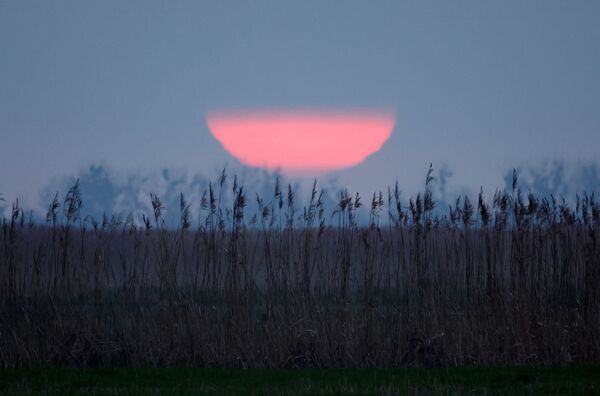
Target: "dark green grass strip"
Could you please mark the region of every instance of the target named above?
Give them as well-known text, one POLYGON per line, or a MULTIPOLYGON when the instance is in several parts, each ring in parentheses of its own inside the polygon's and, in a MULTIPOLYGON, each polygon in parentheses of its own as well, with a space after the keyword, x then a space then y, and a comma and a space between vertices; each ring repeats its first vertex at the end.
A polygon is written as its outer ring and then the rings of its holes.
POLYGON ((600 394, 600 367, 536 368, 477 368, 466 367, 442 369, 305 369, 299 370, 239 369, 200 369, 178 368, 145 369, 123 368, 89 369, 71 369, 49 368, 0 370, 0 395, 193 395, 358 395, 449 394, 455 395, 468 394, 494 394, 585 395, 600 394))

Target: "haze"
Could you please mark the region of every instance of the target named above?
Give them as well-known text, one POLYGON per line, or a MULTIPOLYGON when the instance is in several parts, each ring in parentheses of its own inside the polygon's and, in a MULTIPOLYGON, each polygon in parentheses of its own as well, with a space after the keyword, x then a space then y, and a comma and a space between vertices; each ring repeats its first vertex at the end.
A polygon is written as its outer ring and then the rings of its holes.
POLYGON ((102 164, 121 174, 152 172, 165 168, 213 175, 224 166, 242 166, 210 131, 204 118, 211 109, 388 109, 396 114, 395 130, 383 146, 361 161, 350 161, 329 176, 353 190, 368 192, 399 180, 405 191, 421 186, 429 163, 452 170, 454 187, 491 188, 501 185, 504 173, 513 167, 561 159, 571 163, 596 163, 600 144, 600 48, 600 1, 411 2, 391 1, 269 1, 169 2, 147 1, 58 1, 0 1, 0 190, 8 201, 19 194, 26 204, 38 200, 38 192, 65 176, 74 176, 91 164, 102 164))

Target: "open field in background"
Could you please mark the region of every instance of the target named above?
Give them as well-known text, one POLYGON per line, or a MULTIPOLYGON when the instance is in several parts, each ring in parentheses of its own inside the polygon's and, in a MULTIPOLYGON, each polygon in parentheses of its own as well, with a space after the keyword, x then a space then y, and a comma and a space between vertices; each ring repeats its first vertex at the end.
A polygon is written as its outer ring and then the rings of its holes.
POLYGON ((584 194, 573 208, 552 198, 521 194, 515 177, 512 191, 497 192, 489 202, 481 195, 476 203, 460 197, 444 216, 435 211, 428 174, 425 191, 402 203, 396 188, 376 195, 363 208, 360 197, 342 193, 336 208, 325 208, 316 189, 306 207, 297 207, 293 190, 275 186, 272 197, 248 197, 236 181, 209 189, 202 201, 203 217, 198 227, 190 225, 189 205, 182 195, 180 229, 168 229, 163 222, 163 204, 152 194, 153 213, 138 218, 93 220, 79 215, 83 202, 76 184, 61 201, 57 198, 49 206, 46 224, 29 223, 17 204, 0 229, 0 365, 4 367, 68 366, 77 367, 124 366, 142 367, 185 366, 244 368, 421 367, 597 364, 600 360, 600 203, 584 194), (370 225, 358 226, 355 219, 357 209, 369 211, 370 225), (257 200, 259 213, 245 213, 248 199, 257 200), (221 194, 233 196, 231 207, 221 207, 221 194))
POLYGON ((180 368, 142 369, 125 368, 97 369, 8 369, 0 372, 0 395, 45 395, 50 396, 89 395, 93 396, 136 395, 245 395, 440 395, 484 394, 489 395, 591 395, 600 393, 600 369, 591 367, 572 367, 567 369, 549 368, 461 368, 439 369, 302 369, 294 370, 236 369, 184 369, 180 368))

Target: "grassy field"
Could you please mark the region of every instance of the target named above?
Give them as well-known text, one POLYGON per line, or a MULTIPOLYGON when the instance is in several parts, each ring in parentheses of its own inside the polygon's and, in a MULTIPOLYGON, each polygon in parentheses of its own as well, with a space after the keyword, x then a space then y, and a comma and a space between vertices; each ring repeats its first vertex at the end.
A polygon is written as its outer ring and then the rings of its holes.
POLYGON ((478 394, 493 395, 497 394, 584 395, 600 394, 600 367, 591 367, 547 368, 473 368, 469 367, 441 369, 336 369, 317 370, 313 369, 289 370, 243 369, 188 369, 178 368, 144 369, 122 368, 98 369, 62 369, 58 368, 14 369, 0 371, 0 395, 346 395, 465 394, 478 394))

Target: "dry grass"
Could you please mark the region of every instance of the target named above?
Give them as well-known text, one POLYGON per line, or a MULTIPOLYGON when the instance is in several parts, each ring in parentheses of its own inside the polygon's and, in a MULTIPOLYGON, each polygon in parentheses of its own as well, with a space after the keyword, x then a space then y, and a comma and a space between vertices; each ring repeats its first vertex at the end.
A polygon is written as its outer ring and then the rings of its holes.
POLYGON ((488 203, 481 192, 477 204, 460 197, 444 217, 435 215, 429 172, 425 191, 403 204, 396 187, 373 195, 369 208, 363 208, 360 197, 343 192, 331 218, 325 211, 321 194, 314 187, 308 206, 297 209, 293 190, 276 185, 272 197, 256 197, 260 212, 246 216, 246 192, 235 179, 229 190, 224 173, 218 188, 209 187, 202 201, 203 217, 199 227, 191 227, 189 203, 181 196, 181 223, 177 231, 164 226, 162 201, 152 194, 153 213, 137 224, 133 217, 96 220, 79 216, 82 202, 77 184, 72 187, 61 204, 57 196, 50 205, 46 225, 27 221, 23 210, 16 202, 10 218, 4 219, 0 232, 0 365, 5 367, 47 364, 78 366, 122 365, 141 366, 314 367, 370 367, 474 365, 557 365, 575 363, 597 363, 600 359, 600 205, 585 194, 573 209, 563 202, 521 194, 515 178, 512 192, 498 191, 488 203), (369 210, 370 226, 356 225, 356 210, 369 210), (232 207, 221 205, 223 194, 232 194, 232 207))

